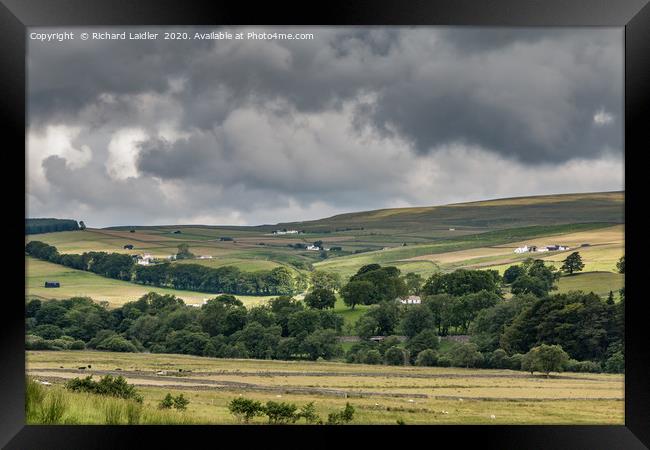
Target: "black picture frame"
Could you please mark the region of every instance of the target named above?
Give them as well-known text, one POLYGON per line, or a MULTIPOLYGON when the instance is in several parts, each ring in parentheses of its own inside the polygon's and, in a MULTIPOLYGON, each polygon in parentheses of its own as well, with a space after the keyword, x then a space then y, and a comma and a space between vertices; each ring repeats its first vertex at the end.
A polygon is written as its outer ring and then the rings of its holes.
POLYGON ((25 127, 25 75, 26 26, 115 25, 412 25, 513 26, 605 26, 625 28, 625 189, 625 249, 629 275, 626 280, 626 333, 625 426, 531 426, 307 427, 287 427, 157 426, 25 426, 24 421, 24 390, 25 370, 23 290, 19 280, 25 269, 17 264, 16 275, 6 278, 3 311, 0 380, 0 444, 10 449, 53 448, 128 448, 153 443, 163 448, 193 445, 200 439, 214 446, 230 442, 248 445, 251 439, 264 439, 265 445, 296 443, 295 434, 307 445, 334 443, 361 436, 367 446, 391 436, 411 445, 462 445, 477 439, 481 448, 553 449, 557 448, 612 449, 647 448, 650 444, 650 344, 640 275, 643 238, 643 155, 648 146, 648 113, 650 106, 650 0, 546 0, 451 0, 437 1, 333 0, 316 4, 264 3, 152 0, 127 1, 49 0, 0 0, 0 116, 5 144, 4 173, 18 173, 18 177, 3 177, 5 199, 11 199, 11 214, 6 215, 6 232, 17 236, 7 241, 10 251, 5 257, 13 261, 24 257, 24 221, 25 203, 14 191, 21 178, 18 168, 24 163, 25 127))

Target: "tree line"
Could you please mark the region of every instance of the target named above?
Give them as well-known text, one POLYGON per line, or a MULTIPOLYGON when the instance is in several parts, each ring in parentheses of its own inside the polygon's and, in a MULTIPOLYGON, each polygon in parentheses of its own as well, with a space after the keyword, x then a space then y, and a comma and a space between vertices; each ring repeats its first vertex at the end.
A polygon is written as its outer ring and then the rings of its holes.
POLYGON ((83 221, 78 223, 76 220, 68 219, 42 218, 25 218, 25 234, 33 234, 66 231, 73 231, 82 229, 86 229, 83 221))
POLYGON ((223 293, 245 295, 291 295, 305 288, 300 278, 294 278, 290 270, 282 266, 268 270, 245 272, 233 266, 225 266, 213 268, 195 264, 172 264, 168 262, 146 266, 137 265, 131 255, 120 253, 112 253, 92 251, 81 254, 60 254, 55 247, 39 241, 30 241, 25 248, 26 253, 33 257, 80 270, 89 271, 105 277, 153 286, 212 293, 223 293))
POLYGON ((305 308, 303 303, 287 296, 274 297, 268 304, 247 309, 235 296, 225 294, 209 300, 199 308, 187 305, 180 299, 172 295, 163 295, 152 292, 133 302, 129 302, 118 308, 109 310, 87 298, 79 297, 63 300, 29 300, 26 305, 27 349, 71 349, 69 342, 82 343, 74 348, 127 352, 174 353, 229 358, 284 359, 330 359, 342 353, 337 337, 343 325, 343 318, 333 312, 305 308))

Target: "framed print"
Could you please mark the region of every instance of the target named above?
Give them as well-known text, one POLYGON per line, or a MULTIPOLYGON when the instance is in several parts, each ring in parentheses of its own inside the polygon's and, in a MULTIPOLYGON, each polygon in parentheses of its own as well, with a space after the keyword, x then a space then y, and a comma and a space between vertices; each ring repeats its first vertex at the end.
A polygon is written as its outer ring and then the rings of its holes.
POLYGON ((282 444, 289 435, 338 442, 348 436, 379 442, 385 436, 458 439, 470 435, 490 448, 647 448, 650 395, 642 277, 642 176, 650 81, 650 7, 646 2, 532 1, 334 2, 309 12, 283 5, 249 5, 139 1, 135 3, 3 0, 0 11, 2 109, 10 157, 6 192, 12 194, 24 163, 25 196, 12 202, 8 231, 25 237, 7 241, 24 268, 5 280, 13 289, 4 304, 2 443, 8 448, 123 448, 144 443, 176 447, 192 439, 257 439, 282 444))

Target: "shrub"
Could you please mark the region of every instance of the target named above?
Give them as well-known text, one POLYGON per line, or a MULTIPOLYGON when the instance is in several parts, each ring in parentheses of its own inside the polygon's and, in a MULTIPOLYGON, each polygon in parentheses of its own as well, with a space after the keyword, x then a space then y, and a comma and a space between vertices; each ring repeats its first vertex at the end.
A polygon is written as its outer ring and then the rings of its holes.
POLYGON ((348 403, 347 402, 345 407, 342 411, 334 413, 329 413, 327 423, 329 425, 334 425, 345 424, 350 423, 353 419, 355 410, 353 406, 348 403))
POLYGON ((167 393, 167 394, 164 398, 164 399, 159 402, 158 407, 160 409, 171 409, 174 405, 174 400, 173 396, 169 393, 167 393))
POLYGON ((32 331, 32 333, 41 337, 48 340, 56 339, 60 338, 63 334, 61 328, 55 325, 51 324, 43 324, 35 327, 32 331))
POLYGON ((478 347, 472 343, 468 343, 466 344, 457 344, 452 351, 452 362, 454 366, 461 367, 471 368, 480 366, 484 359, 482 354, 478 351, 478 347))
POLYGON ((41 408, 40 413, 39 422, 42 424, 51 424, 60 423, 64 414, 68 407, 68 402, 63 392, 59 390, 50 392, 47 396, 46 399, 41 408))
POLYGON ((268 401, 264 410, 269 419, 269 424, 280 424, 293 423, 300 417, 296 415, 297 405, 281 402, 268 401))
POLYGON ((508 367, 513 370, 523 370, 522 365, 523 355, 519 353, 517 353, 510 356, 507 361, 508 363, 508 367))
POLYGON ((300 418, 304 418, 307 424, 322 424, 322 419, 317 415, 315 410, 314 403, 310 402, 302 406, 299 411, 297 415, 300 418))
POLYGON ((438 361, 437 355, 435 351, 431 349, 426 349, 418 353, 416 360, 416 366, 435 366, 438 361))
POLYGON ((175 409, 180 410, 186 410, 187 406, 190 402, 189 399, 185 398, 182 393, 181 394, 174 398, 173 403, 175 409))
POLYGON ((260 402, 245 398, 240 397, 232 400, 228 405, 229 411, 245 423, 247 423, 254 417, 263 415, 265 411, 264 406, 260 402))
POLYGON ((388 349, 385 354, 384 357, 386 364, 391 365, 405 365, 408 360, 408 356, 406 351, 398 347, 395 346, 388 349))
POLYGON ((618 352, 613 353, 611 357, 606 360, 604 368, 606 372, 611 373, 624 373, 625 369, 624 354, 620 351, 616 351, 618 352))
POLYGON ((505 369, 510 368, 510 366, 507 354, 503 349, 498 348, 490 355, 489 364, 490 367, 498 369, 505 369))
POLYGON ((381 364, 382 360, 382 356, 378 350, 373 349, 368 351, 363 355, 363 359, 362 362, 366 364, 371 364, 375 365, 377 364, 381 364))
POLYGON ((451 358, 447 355, 442 355, 438 357, 437 365, 441 367, 450 367, 452 363, 451 358))
POLYGON ((92 375, 82 379, 76 378, 72 379, 65 383, 66 389, 77 392, 86 392, 96 394, 109 396, 126 399, 131 399, 141 404, 143 399, 137 392, 134 386, 127 383, 123 376, 113 377, 109 374, 101 378, 99 382, 92 381, 92 375))

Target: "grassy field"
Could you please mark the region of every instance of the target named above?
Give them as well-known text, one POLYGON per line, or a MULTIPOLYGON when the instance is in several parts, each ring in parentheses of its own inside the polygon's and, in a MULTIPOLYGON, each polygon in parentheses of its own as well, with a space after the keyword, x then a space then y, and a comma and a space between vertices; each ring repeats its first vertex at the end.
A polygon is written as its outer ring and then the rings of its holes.
MULTIPOLYGON (((107 301, 112 306, 118 306, 130 301, 136 300, 148 292, 157 292, 163 294, 172 294, 182 299, 188 304, 201 304, 205 299, 214 298, 217 294, 195 292, 146 286, 102 277, 93 273, 73 269, 28 257, 26 257, 26 296, 44 299, 64 299, 76 296, 85 296, 90 297, 97 301, 107 301), (61 288, 45 288, 43 283, 47 280, 55 280, 61 283, 61 288)), ((256 296, 241 296, 236 296, 243 301, 248 307, 265 302, 272 297, 256 296)))
MULTIPOLYGON (((175 253, 179 244, 186 243, 195 255, 209 255, 214 258, 178 261, 173 264, 193 263, 214 267, 230 265, 245 271, 268 270, 281 265, 296 273, 308 274, 311 267, 341 274, 345 281, 363 265, 374 263, 397 266, 403 273, 414 272, 426 278, 439 271, 448 272, 460 268, 496 269, 500 272, 530 256, 543 259, 559 267, 568 254, 577 249, 585 262, 584 274, 574 279, 563 278, 559 284, 560 292, 575 289, 593 290, 603 296, 622 287, 623 278, 616 273, 616 262, 624 254, 623 193, 574 194, 505 199, 432 207, 388 209, 340 215, 316 221, 252 227, 189 225, 134 227, 120 227, 28 235, 25 240, 39 240, 55 246, 61 253, 79 253, 92 250, 134 254, 149 253, 156 257, 165 257, 175 253), (512 251, 523 244, 538 245, 561 244, 571 246, 569 251, 517 255, 512 251), (328 246, 342 246, 342 252, 329 252, 325 260, 318 251, 298 250, 289 246, 298 243, 311 243, 320 239, 328 246), (305 230, 298 235, 273 235, 272 231, 281 228, 305 230), (126 244, 134 245, 134 250, 123 249, 126 244), (223 236, 233 240, 222 241, 223 236)), ((66 298, 80 294, 117 306, 152 291, 177 295, 188 303, 199 303, 215 294, 147 287, 106 278, 27 258, 26 290, 28 295, 43 298, 66 298), (62 281, 60 289, 44 289, 44 280, 62 281)), ((363 306, 351 311, 339 300, 336 309, 350 326, 364 311, 363 306)), ((250 305, 266 301, 269 297, 237 296, 250 305)))
POLYGON ((610 272, 586 272, 584 273, 579 273, 569 276, 565 276, 561 277, 558 283, 558 288, 557 292, 561 293, 580 290, 587 292, 593 292, 602 297, 606 297, 612 291, 616 300, 620 297, 618 292, 624 285, 624 275, 610 272))
MULTIPOLYGON (((135 384, 144 397, 144 421, 151 423, 238 423, 227 409, 227 402, 240 395, 262 401, 284 401, 301 405, 313 401, 320 417, 339 410, 349 401, 355 408, 354 424, 394 424, 401 419, 407 424, 624 424, 624 384, 622 375, 565 373, 547 378, 514 371, 448 368, 427 368, 356 365, 332 362, 300 362, 214 359, 179 355, 149 354, 126 354, 87 351, 45 352, 29 351, 26 356, 28 373, 38 379, 52 382, 51 390, 57 390, 66 379, 91 374, 96 378, 107 373, 125 376, 129 382, 135 384), (167 392, 177 395, 182 392, 191 401, 186 412, 159 412, 155 407, 167 392), (77 367, 89 364, 93 367, 80 372, 77 367), (166 371, 165 375, 155 375, 160 371, 166 371)), ((101 399, 85 394, 73 394, 69 399, 71 406, 61 422, 76 423, 105 423, 104 405, 101 399)), ((256 418, 254 423, 264 423, 264 418, 256 418)))

